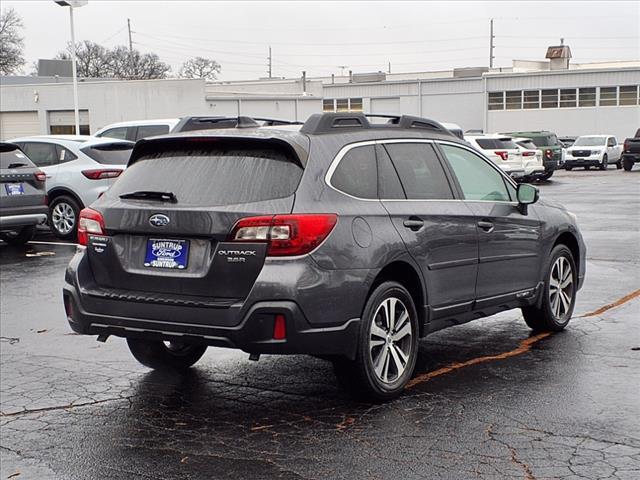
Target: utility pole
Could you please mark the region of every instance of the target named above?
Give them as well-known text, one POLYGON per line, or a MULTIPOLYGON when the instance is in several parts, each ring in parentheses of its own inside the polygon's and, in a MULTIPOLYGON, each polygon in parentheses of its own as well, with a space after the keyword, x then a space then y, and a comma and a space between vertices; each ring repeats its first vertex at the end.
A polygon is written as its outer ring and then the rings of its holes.
POLYGON ((132 46, 132 36, 130 19, 128 18, 127 17, 128 36, 129 44, 129 48, 131 54, 133 49, 132 46))
POLYGON ((272 51, 271 46, 269 46, 268 65, 268 78, 272 78, 272 51))
POLYGON ((391 74, 391 63, 389 60, 388 65, 388 73, 391 74))
POLYGON ((494 20, 493 17, 490 21, 490 42, 489 63, 489 68, 493 68, 494 54, 494 38, 495 40, 494 31, 494 20))

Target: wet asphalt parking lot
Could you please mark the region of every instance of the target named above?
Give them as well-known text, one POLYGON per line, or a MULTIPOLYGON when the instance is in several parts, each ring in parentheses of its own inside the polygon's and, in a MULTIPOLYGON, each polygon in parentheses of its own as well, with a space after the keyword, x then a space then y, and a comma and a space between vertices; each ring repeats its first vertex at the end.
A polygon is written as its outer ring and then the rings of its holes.
MULTIPOLYGON (((243 352, 212 348, 185 376, 148 371, 132 358, 123 339, 113 337, 105 344, 72 333, 65 320, 61 291, 64 269, 75 250, 73 245, 34 242, 23 249, 0 245, 1 318, 0 325, 0 475, 1 479, 354 479, 483 478, 640 479, 640 171, 611 170, 559 172, 541 188, 541 194, 564 204, 577 215, 588 249, 586 284, 579 294, 574 318, 564 333, 531 335, 518 309, 436 333, 421 341, 417 372, 403 397, 383 405, 357 403, 338 388, 329 362, 302 356, 263 356, 259 362, 250 362, 243 352)), ((55 241, 44 233, 37 241, 55 241)))

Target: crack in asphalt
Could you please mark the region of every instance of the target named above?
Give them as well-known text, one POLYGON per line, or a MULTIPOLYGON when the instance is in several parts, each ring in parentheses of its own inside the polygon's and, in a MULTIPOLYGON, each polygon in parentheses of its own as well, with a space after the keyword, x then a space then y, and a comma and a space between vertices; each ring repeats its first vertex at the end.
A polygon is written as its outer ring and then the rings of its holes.
POLYGON ((52 406, 33 409, 24 409, 16 412, 6 413, 0 412, 0 418, 5 417, 11 417, 30 414, 60 410, 69 410, 77 408, 96 405, 108 402, 130 400, 130 397, 118 397, 114 398, 111 398, 75 404, 71 403, 69 404, 52 406))

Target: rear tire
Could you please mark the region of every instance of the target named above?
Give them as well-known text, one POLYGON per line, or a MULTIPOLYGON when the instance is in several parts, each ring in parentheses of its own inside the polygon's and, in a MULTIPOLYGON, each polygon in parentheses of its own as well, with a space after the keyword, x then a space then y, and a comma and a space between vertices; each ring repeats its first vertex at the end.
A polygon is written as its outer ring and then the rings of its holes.
POLYGON ((564 168, 568 171, 572 171, 573 167, 569 166, 567 166, 564 168))
POLYGON ((77 225, 80 209, 78 202, 70 196, 62 195, 53 199, 49 206, 48 224, 52 231, 58 238, 66 240, 75 240, 77 233, 77 225))
POLYGON ((20 246, 25 244, 32 239, 35 234, 36 228, 35 226, 26 226, 15 232, 6 232, 0 233, 0 239, 11 245, 16 246, 20 246))
POLYGON ((616 169, 622 169, 622 164, 621 160, 619 160, 614 164, 616 165, 616 169))
POLYGON ((602 170, 607 170, 608 166, 608 156, 605 154, 599 167, 601 171, 602 170))
POLYGON ((553 176, 554 171, 549 171, 551 172, 546 172, 540 177, 541 179, 546 181, 547 180, 553 176))
POLYGON ((552 250, 548 266, 545 272, 545 278, 543 288, 541 293, 542 299, 539 306, 522 307, 522 311, 525 322, 533 331, 560 331, 564 329, 571 318, 575 306, 577 287, 577 271, 573 255, 566 245, 559 244, 552 250))
POLYGON ((333 361, 334 370, 340 384, 353 395, 365 401, 387 401, 401 395, 414 370, 417 358, 419 330, 417 312, 409 292, 400 283, 389 281, 381 284, 370 295, 365 305, 363 313, 355 361, 342 358, 333 361))
POLYGON ((190 367, 198 361, 204 354, 207 348, 207 345, 187 344, 179 342, 165 342, 158 340, 144 340, 131 338, 127 338, 127 344, 133 356, 142 364, 150 368, 158 370, 184 370, 190 367))
POLYGON ((623 167, 625 171, 631 171, 633 167, 634 163, 634 161, 629 159, 623 159, 622 164, 623 167))

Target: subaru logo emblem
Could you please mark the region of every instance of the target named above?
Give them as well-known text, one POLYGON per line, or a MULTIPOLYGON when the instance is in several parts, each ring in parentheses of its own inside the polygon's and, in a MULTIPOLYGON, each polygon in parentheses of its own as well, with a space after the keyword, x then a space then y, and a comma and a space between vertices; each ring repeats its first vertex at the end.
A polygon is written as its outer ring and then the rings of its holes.
POLYGON ((167 225, 170 223, 170 219, 167 215, 161 214, 154 214, 149 218, 149 222, 151 226, 158 227, 162 227, 167 225))

